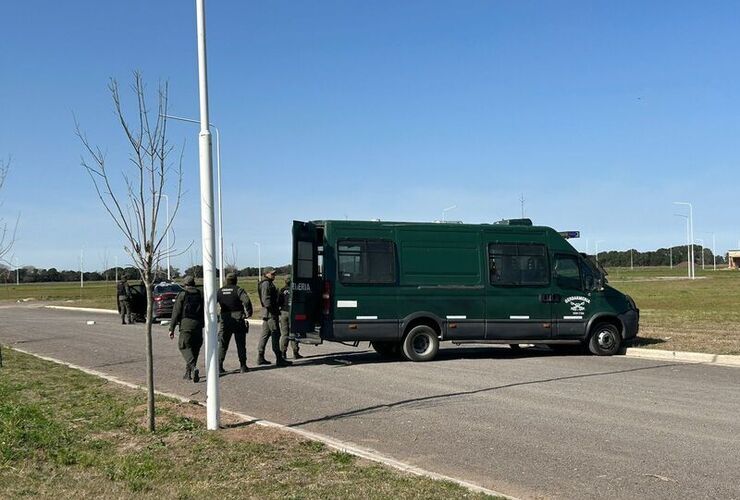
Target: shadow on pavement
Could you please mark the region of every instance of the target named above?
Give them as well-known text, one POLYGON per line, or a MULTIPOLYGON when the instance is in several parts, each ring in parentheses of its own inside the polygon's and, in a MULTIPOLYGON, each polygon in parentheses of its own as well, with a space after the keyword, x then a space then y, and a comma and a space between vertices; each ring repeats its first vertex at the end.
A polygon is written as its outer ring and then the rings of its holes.
POLYGON ((460 397, 496 391, 498 390, 516 387, 592 377, 604 376, 671 367, 675 366, 675 362, 651 366, 609 371, 549 378, 506 384, 485 388, 408 399, 394 402, 375 405, 299 422, 288 425, 293 428, 319 422, 337 420, 344 418, 369 414, 380 411, 422 403, 448 400, 452 398, 460 397))

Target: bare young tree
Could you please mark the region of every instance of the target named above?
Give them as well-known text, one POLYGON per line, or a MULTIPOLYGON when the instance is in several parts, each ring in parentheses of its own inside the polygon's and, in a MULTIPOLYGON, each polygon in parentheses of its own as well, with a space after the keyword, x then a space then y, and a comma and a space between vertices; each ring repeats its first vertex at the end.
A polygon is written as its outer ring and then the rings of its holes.
POLYGON ((148 399, 148 429, 153 432, 155 427, 152 337, 153 302, 153 285, 159 260, 175 254, 172 246, 168 247, 163 243, 180 207, 183 175, 182 164, 182 150, 176 161, 170 160, 173 150, 167 139, 168 84, 159 84, 156 96, 157 104, 154 115, 147 106, 146 87, 140 72, 134 72, 131 90, 135 103, 131 108, 130 115, 125 111, 118 82, 112 78, 108 86, 113 102, 116 116, 130 151, 127 161, 118 158, 110 167, 102 148, 92 145, 76 121, 76 132, 84 147, 82 165, 89 174, 101 203, 123 235, 125 242, 124 248, 138 270, 146 291, 147 304, 145 321, 146 339, 146 360, 148 399), (176 201, 168 221, 164 213, 162 199, 167 187, 176 191, 176 201))
MULTIPOLYGON (((11 251, 16 238, 16 234, 18 225, 19 217, 16 220, 14 225, 10 227, 5 219, 0 216, 0 262, 10 263, 6 258, 7 254, 11 251)), ((0 159, 0 192, 4 186, 9 171, 11 161, 9 157, 7 160, 0 159)))

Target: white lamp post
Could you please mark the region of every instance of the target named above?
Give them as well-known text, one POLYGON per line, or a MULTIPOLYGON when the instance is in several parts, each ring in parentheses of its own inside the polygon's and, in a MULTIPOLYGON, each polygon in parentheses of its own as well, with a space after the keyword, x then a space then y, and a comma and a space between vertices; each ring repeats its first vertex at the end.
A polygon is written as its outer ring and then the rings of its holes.
POLYGON ((599 262, 599 244, 604 242, 604 240, 597 240, 595 243, 595 253, 596 261, 599 262))
MULTIPOLYGON (((223 229, 222 216, 221 173, 220 150, 220 133, 218 128, 213 124, 209 122, 209 126, 215 130, 216 142, 217 185, 218 222, 219 261, 219 284, 222 288, 224 284, 223 270, 224 266, 223 229)), ((170 119, 193 123, 200 123, 200 121, 189 118, 171 115, 162 114, 161 116, 170 119)))
POLYGON ((220 389, 215 291, 216 285, 214 259, 216 251, 214 227, 212 148, 209 120, 207 79, 207 65, 205 19, 205 0, 196 0, 199 84, 200 122, 199 145, 201 217, 202 251, 205 316, 205 335, 207 386, 206 390, 207 430, 217 430, 220 426, 220 389))
POLYGON ((442 217, 441 221, 444 222, 445 222, 445 218, 446 212, 457 208, 457 205, 452 205, 452 206, 445 208, 442 211, 442 217))
POLYGON ((697 238, 696 241, 700 243, 701 253, 701 262, 702 270, 705 270, 705 266, 704 249, 705 247, 704 240, 700 238, 697 238))
POLYGON ((256 245, 258 252, 258 279, 262 277, 261 270, 262 266, 261 265, 261 245, 258 241, 253 244, 256 245))
POLYGON ((689 202, 674 202, 674 204, 680 205, 684 205, 689 207, 689 214, 688 218, 689 230, 689 238, 690 246, 689 251, 690 255, 689 258, 690 278, 693 279, 695 278, 695 261, 693 247, 694 238, 693 221, 693 205, 689 202))
MULTIPOLYGON (((676 216, 681 217, 686 219, 687 229, 687 254, 690 260, 691 256, 691 246, 690 229, 689 216, 684 215, 680 214, 673 214, 676 216)), ((690 262, 687 263, 688 273, 688 278, 692 280, 692 271, 690 262)))

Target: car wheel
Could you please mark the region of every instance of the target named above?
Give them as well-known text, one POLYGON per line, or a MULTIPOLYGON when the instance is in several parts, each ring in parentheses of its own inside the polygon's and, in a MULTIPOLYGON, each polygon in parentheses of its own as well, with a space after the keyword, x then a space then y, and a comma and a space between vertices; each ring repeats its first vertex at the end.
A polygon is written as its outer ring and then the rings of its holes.
POLYGON ((616 354, 620 349, 622 342, 622 338, 617 327, 609 323, 600 323, 594 328, 589 340, 589 350, 592 354, 602 356, 610 356, 616 354))
POLYGON ((437 333, 434 329, 426 325, 419 325, 410 330, 404 339, 402 344, 404 356, 409 360, 414 361, 429 361, 436 357, 439 347, 439 341, 437 333))
POLYGON ((390 341, 372 341, 371 344, 373 348, 381 357, 388 358, 395 358, 399 357, 400 353, 400 346, 398 342, 390 341))

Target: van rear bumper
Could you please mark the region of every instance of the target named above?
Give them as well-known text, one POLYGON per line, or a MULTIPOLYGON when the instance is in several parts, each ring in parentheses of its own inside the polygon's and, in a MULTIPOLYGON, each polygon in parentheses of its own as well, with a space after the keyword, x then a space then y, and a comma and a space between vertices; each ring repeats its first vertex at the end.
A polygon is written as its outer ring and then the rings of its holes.
POLYGON ((637 336, 639 329, 639 310, 630 310, 617 316, 621 322, 623 326, 623 340, 633 339, 637 336))

